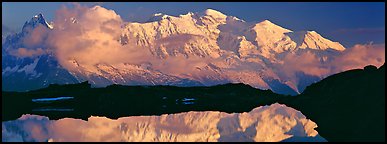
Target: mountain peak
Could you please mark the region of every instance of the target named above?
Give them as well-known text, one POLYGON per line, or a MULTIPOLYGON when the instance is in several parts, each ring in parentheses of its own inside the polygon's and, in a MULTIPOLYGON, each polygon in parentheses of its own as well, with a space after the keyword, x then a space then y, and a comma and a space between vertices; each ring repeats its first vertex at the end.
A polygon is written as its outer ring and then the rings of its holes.
POLYGON ((44 14, 39 13, 39 14, 34 16, 34 18, 44 18, 43 15, 44 14))
POLYGON ((266 24, 274 24, 272 22, 266 19, 267 20, 265 20, 259 23, 266 24))
POLYGON ((30 22, 35 22, 36 21, 42 24, 44 24, 45 20, 46 21, 42 13, 40 13, 38 14, 33 16, 33 18, 31 18, 30 22))
POLYGON ((331 40, 325 38, 315 31, 302 31, 297 33, 300 35, 295 37, 294 36, 292 37, 291 38, 296 40, 299 45, 300 48, 307 48, 316 49, 325 50, 329 48, 336 50, 341 51, 345 50, 345 47, 340 44, 341 43, 331 41, 331 40), (299 39, 300 38, 302 39, 299 39))
POLYGON ((171 16, 169 16, 169 15, 161 13, 155 13, 157 14, 153 14, 146 22, 150 22, 159 21, 165 19, 166 19, 171 16))
POLYGON ((30 27, 34 28, 38 26, 38 24, 41 24, 45 26, 50 29, 51 29, 54 27, 48 23, 45 19, 42 13, 40 13, 38 14, 33 16, 30 21, 26 22, 23 27, 24 30, 25 28, 30 26, 30 27))
POLYGON ((165 14, 162 13, 155 13, 157 14, 153 14, 153 16, 161 16, 165 14))
POLYGON ((315 31, 306 31, 306 34, 314 35, 319 36, 321 35, 315 31))
POLYGON ((263 25, 270 26, 274 26, 281 27, 277 25, 268 20, 263 20, 265 21, 262 21, 256 24, 263 25))
POLYGON ((277 31, 281 33, 283 33, 292 32, 292 31, 287 29, 275 24, 268 20, 263 20, 265 21, 262 21, 256 24, 255 27, 257 27, 265 29, 269 29, 277 31))
POLYGON ((216 10, 212 9, 207 9, 204 11, 204 15, 216 17, 222 18, 226 18, 227 16, 224 14, 216 10))
POLYGON ((186 16, 190 17, 196 14, 192 13, 194 12, 189 12, 186 14, 178 15, 181 17, 188 17, 186 16))

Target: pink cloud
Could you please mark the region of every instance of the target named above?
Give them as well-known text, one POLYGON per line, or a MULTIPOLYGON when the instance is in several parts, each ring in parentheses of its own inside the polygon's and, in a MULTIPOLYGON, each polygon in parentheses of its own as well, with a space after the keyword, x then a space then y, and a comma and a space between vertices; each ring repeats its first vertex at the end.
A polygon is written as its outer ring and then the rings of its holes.
POLYGON ((332 54, 325 56, 319 56, 315 53, 309 51, 298 53, 289 53, 285 55, 283 59, 283 63, 274 65, 274 68, 281 79, 288 79, 297 85, 298 81, 296 75, 297 72, 302 72, 309 75, 316 76, 323 78, 333 74, 353 69, 361 69, 368 65, 374 65, 379 67, 385 63, 385 44, 358 44, 351 48, 348 48, 342 52, 336 55, 332 54))
POLYGON ((45 54, 45 52, 42 48, 34 49, 19 48, 17 49, 9 52, 9 53, 14 56, 22 58, 29 57, 34 57, 39 56, 45 54))
POLYGON ((23 39, 23 43, 26 47, 31 48, 41 47, 41 46, 45 41, 45 40, 47 37, 49 29, 42 25, 38 25, 38 26, 28 33, 28 35, 23 39))
POLYGON ((68 63, 68 60, 75 59, 82 65, 94 65, 98 63, 114 63, 135 57, 134 55, 133 48, 125 47, 120 44, 118 40, 120 36, 122 20, 114 11, 103 8, 99 6, 95 6, 91 8, 76 5, 76 7, 71 9, 64 7, 57 11, 55 22, 56 26, 49 35, 47 43, 54 48, 60 63, 67 68, 71 68, 72 65, 68 63), (73 23, 72 19, 76 18, 77 23, 73 23))
POLYGON ((367 65, 374 65, 378 67, 384 64, 385 62, 385 44, 369 44, 361 45, 363 44, 358 44, 351 48, 350 48, 343 52, 344 53, 340 56, 335 58, 335 59, 336 60, 331 63, 330 64, 335 67, 334 72, 339 72, 351 69, 362 68, 367 65))

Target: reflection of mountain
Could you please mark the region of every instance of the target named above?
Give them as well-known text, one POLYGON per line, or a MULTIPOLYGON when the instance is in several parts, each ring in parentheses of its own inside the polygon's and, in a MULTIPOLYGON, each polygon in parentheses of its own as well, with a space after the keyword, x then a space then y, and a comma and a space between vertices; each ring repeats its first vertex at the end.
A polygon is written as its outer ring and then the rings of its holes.
POLYGON ((209 111, 201 112, 190 112, 158 116, 142 116, 124 117, 114 120, 103 117, 92 116, 85 121, 69 118, 58 120, 49 120, 45 117, 33 115, 24 115, 16 121, 2 122, 2 141, 66 141, 123 141, 168 142, 172 142, 176 141, 180 142, 209 141, 239 141, 243 142, 254 141, 260 142, 265 141, 326 141, 313 129, 318 126, 308 119, 298 111, 284 105, 276 104, 268 106, 258 107, 247 113, 234 113, 230 114, 222 112, 209 111))
POLYGON ((385 64, 378 69, 373 66, 367 66, 364 70, 358 69, 348 71, 331 76, 310 86, 300 95, 292 97, 275 94, 270 91, 262 91, 243 84, 229 84, 210 87, 181 87, 159 86, 123 86, 115 85, 104 88, 90 88, 90 85, 86 83, 71 85, 52 85, 48 88, 24 93, 6 92, 2 92, 2 116, 3 120, 12 120, 17 118, 24 114, 35 114, 48 116, 52 119, 59 119, 65 117, 81 118, 85 120, 92 115, 95 116, 105 116, 109 118, 116 118, 133 115, 157 115, 193 111, 202 111, 243 112, 247 112, 258 106, 267 105, 277 102, 282 103, 299 110, 318 125, 318 133, 329 141, 384 141, 385 127, 385 64), (30 99, 54 97, 63 97, 68 96, 74 97, 74 101, 70 101, 52 105, 40 105, 32 102, 30 99), (31 109, 42 107, 42 106, 61 107, 67 106, 74 109, 74 111, 66 112, 31 112, 31 109))
MULTIPOLYGON (((113 84, 132 85, 146 85, 207 86, 228 83, 244 83, 260 89, 270 89, 277 93, 295 95, 301 92, 305 87, 327 75, 318 75, 306 74, 293 76, 283 69, 284 66, 290 65, 285 58, 287 54, 301 55, 307 52, 316 55, 320 62, 330 61, 333 55, 340 53, 346 49, 340 44, 324 38, 315 31, 309 31, 295 32, 277 25, 267 20, 257 23, 249 23, 232 16, 228 16, 214 10, 209 9, 203 12, 193 13, 176 16, 172 16, 161 14, 155 14, 147 23, 128 23, 123 26, 118 37, 119 45, 126 46, 136 46, 138 51, 145 50, 140 53, 150 53, 151 57, 141 57, 144 61, 135 63, 131 61, 113 64, 107 63, 100 63, 89 65, 75 58, 67 58, 59 63, 55 49, 47 40, 53 32, 61 32, 59 23, 57 28, 52 24, 47 23, 41 14, 34 16, 30 21, 26 22, 21 33, 7 37, 3 45, 2 66, 3 90, 22 91, 41 88, 53 83, 60 84, 76 83, 87 80, 94 86, 105 86, 113 84), (21 48, 32 51, 42 47, 45 53, 34 57, 18 57, 14 52, 21 48)), ((82 19, 71 18, 70 26, 81 27, 82 19)), ((104 9, 97 6, 93 10, 104 9)), ((296 70, 296 74, 303 70, 296 70)), ((66 40, 65 36, 61 41, 66 40)))

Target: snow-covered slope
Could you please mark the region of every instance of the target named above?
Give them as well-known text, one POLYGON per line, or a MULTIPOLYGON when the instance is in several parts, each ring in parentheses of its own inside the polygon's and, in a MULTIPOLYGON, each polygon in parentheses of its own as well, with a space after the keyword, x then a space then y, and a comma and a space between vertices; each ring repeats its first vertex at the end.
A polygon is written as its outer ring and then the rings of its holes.
MULTIPOLYGON (((300 55, 306 51, 316 54, 318 58, 330 60, 330 54, 339 53, 345 49, 340 43, 330 41, 313 31, 297 32, 284 28, 267 20, 258 23, 246 22, 233 16, 229 16, 213 9, 208 9, 202 12, 188 13, 183 15, 175 16, 159 13, 152 16, 148 21, 143 23, 131 22, 126 23, 119 29, 120 35, 117 39, 124 49, 135 48, 127 56, 135 55, 139 53, 146 55, 141 57, 141 61, 123 60, 119 62, 109 63, 103 62, 90 64, 75 58, 76 54, 61 59, 55 67, 66 70, 72 76, 68 76, 71 81, 66 81, 61 83, 73 83, 87 80, 94 86, 104 86, 112 84, 139 85, 174 85, 185 86, 221 84, 231 82, 242 82, 261 89, 270 89, 277 93, 290 94, 296 94, 300 92, 308 85, 315 81, 315 76, 319 79, 328 75, 311 75, 307 73, 301 77, 292 76, 280 68, 287 63, 285 59, 288 54, 300 55), (313 81, 306 78, 313 77, 313 81), (149 56, 143 53, 150 53, 149 56), (326 53, 323 51, 331 51, 326 53)), ((52 30, 58 34, 62 29, 55 31, 56 27, 46 22, 41 14, 39 14, 26 23, 21 33, 7 37, 3 45, 3 56, 2 77, 10 80, 16 76, 22 77, 11 73, 20 73, 22 68, 33 63, 34 59, 30 57, 23 58, 14 54, 16 49, 23 48, 32 51, 43 47, 44 54, 34 57, 35 59, 47 54, 54 58, 58 58, 63 50, 54 50, 59 45, 49 45, 55 42, 62 42, 67 37, 62 37, 58 40, 50 40, 46 42, 47 38, 54 38, 50 34, 52 30), (33 45, 26 45, 26 41, 35 39, 30 36, 26 26, 33 29, 42 29, 39 25, 43 26, 47 29, 41 39, 41 46, 34 41, 33 45), (24 59, 30 59, 27 63, 24 59)), ((94 36, 96 31, 85 32, 92 26, 85 26, 75 37, 81 34, 86 36, 78 38, 95 38, 86 40, 97 40, 109 35, 98 37, 94 36)), ((91 19, 86 14, 84 17, 71 17, 72 25, 77 27, 85 23, 82 18, 91 19)), ((81 40, 77 45, 70 41, 68 45, 75 45, 70 49, 87 44, 81 40)), ((29 89, 17 84, 19 82, 13 82, 13 86, 25 90, 29 89)), ((100 10, 104 8, 98 6, 90 8, 91 12, 100 10)), ((103 55, 92 57, 92 60, 106 59, 103 55)), ((27 75, 23 82, 28 83, 32 78, 27 75)), ((11 87, 6 87, 6 90, 16 90, 11 87)), ((115 14, 114 11, 108 11, 109 14, 115 14)), ((103 30, 107 33, 113 30, 103 30)), ((67 36, 69 31, 63 31, 67 36)), ((35 85, 43 87, 40 83, 35 85)), ((59 22, 58 27, 63 26, 59 22)), ((118 19, 119 15, 113 18, 118 19)), ((111 18, 105 16, 101 18, 111 18)), ((37 37, 42 35, 33 35, 37 37)))
POLYGON ((68 118, 57 120, 50 120, 46 117, 34 115, 24 115, 18 119, 13 121, 2 122, 2 141, 47 141, 51 142, 70 141, 111 141, 142 142, 181 142, 186 141, 190 142, 199 141, 239 141, 246 142, 250 141, 263 142, 294 141, 325 141, 325 139, 318 135, 318 131, 314 130, 317 126, 314 122, 306 118, 302 113, 284 105, 275 103, 269 106, 258 107, 247 113, 234 113, 230 114, 222 112, 211 111, 197 112, 190 112, 157 116, 141 116, 125 117, 114 120, 103 117, 91 117, 86 121, 76 119, 68 118))
POLYGON ((333 42, 321 36, 321 35, 314 31, 299 31, 301 32, 293 33, 288 33, 288 34, 297 44, 299 48, 304 49, 308 48, 312 49, 325 50, 329 48, 336 49, 334 50, 342 51, 346 49, 338 42, 333 42))

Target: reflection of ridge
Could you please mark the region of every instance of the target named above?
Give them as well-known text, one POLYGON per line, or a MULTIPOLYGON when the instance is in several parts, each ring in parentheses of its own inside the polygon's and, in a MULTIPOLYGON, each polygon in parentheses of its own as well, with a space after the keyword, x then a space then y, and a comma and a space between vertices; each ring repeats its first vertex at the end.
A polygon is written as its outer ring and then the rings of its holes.
POLYGON ((33 109, 31 110, 34 112, 70 112, 75 110, 73 108, 65 107, 56 107, 48 106, 46 107, 41 107, 33 109))
POLYGON ((56 111, 61 112, 70 111, 74 111, 74 109, 69 109, 55 108, 41 108, 37 109, 33 109, 32 111, 41 112, 49 112, 56 111))

